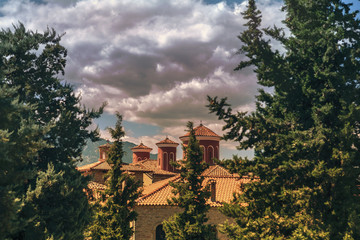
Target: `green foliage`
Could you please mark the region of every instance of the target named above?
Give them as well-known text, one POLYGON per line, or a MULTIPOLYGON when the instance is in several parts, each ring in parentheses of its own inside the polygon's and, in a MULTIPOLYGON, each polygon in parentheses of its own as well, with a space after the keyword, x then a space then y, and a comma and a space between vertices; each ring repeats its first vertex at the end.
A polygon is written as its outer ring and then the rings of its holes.
POLYGON ((224 139, 239 141, 239 149, 255 148, 256 154, 253 160, 239 159, 228 165, 242 175, 251 173, 259 178, 248 184, 242 186, 243 194, 237 196, 232 204, 225 205, 221 212, 236 219, 236 224, 225 224, 222 229, 233 239, 360 239, 359 216, 359 155, 360 143, 359 134, 360 100, 359 96, 360 64, 360 22, 356 17, 357 12, 350 12, 349 5, 339 0, 286 0, 283 9, 286 13, 286 18, 283 22, 290 32, 289 37, 278 27, 259 29, 261 17, 254 0, 249 0, 248 7, 243 14, 247 22, 248 29, 238 37, 244 44, 239 53, 246 53, 248 60, 240 63, 236 70, 253 65, 259 84, 265 87, 271 87, 270 92, 260 88, 257 98, 256 111, 250 114, 239 112, 234 113, 224 99, 209 98, 209 109, 225 121, 224 130, 229 130, 224 139), (283 46, 284 53, 271 48, 270 41, 264 41, 263 33, 283 46))
POLYGON ((13 30, 8 29, 0 31, 0 104, 0 140, 1 159, 0 174, 0 219, 5 222, 0 231, 0 237, 7 239, 47 239, 52 237, 58 239, 82 239, 82 233, 88 222, 90 210, 86 195, 83 189, 87 187, 87 180, 76 171, 75 164, 80 158, 83 146, 88 138, 96 140, 98 131, 88 131, 93 118, 99 117, 102 109, 89 111, 80 106, 80 98, 75 95, 71 86, 60 81, 58 75, 64 74, 66 50, 60 43, 61 37, 53 30, 48 30, 43 33, 28 31, 20 22, 13 30), (47 184, 45 179, 52 179, 59 184, 51 185, 47 184), (49 216, 58 216, 50 221, 49 216))
POLYGON ((202 159, 202 153, 198 141, 196 140, 192 122, 189 122, 187 126, 190 133, 188 144, 184 149, 186 153, 186 159, 182 162, 180 176, 180 180, 176 182, 170 182, 170 185, 174 188, 173 193, 178 197, 173 197, 169 203, 177 206, 183 209, 184 211, 171 217, 169 220, 163 222, 164 230, 166 234, 166 239, 173 240, 189 240, 193 239, 204 240, 216 239, 216 229, 214 225, 204 224, 208 221, 206 214, 210 207, 206 205, 206 201, 210 196, 209 188, 208 184, 205 188, 202 185, 204 178, 201 174, 208 166, 202 159))
POLYGON ((83 236, 83 231, 73 227, 74 225, 81 226, 86 226, 91 216, 88 209, 87 198, 83 198, 83 189, 86 182, 84 178, 79 177, 80 173, 76 170, 70 167, 67 171, 73 171, 73 181, 70 181, 65 178, 65 171, 56 172, 53 165, 49 163, 47 171, 39 172, 35 189, 28 189, 26 196, 26 200, 27 204, 23 211, 24 214, 28 215, 28 218, 32 218, 26 229, 27 239, 36 239, 40 236, 44 235, 45 240, 52 237, 55 239, 81 239, 83 236), (80 199, 77 201, 83 201, 82 204, 74 205, 74 199, 80 199), (80 218, 77 216, 83 216, 80 218), (83 221, 80 223, 77 221, 83 221))
POLYGON ((123 144, 121 138, 125 135, 121 125, 122 117, 117 113, 117 121, 114 129, 110 128, 108 130, 115 142, 111 146, 108 155, 108 161, 112 168, 108 174, 107 187, 100 200, 95 206, 96 214, 93 222, 89 230, 91 239, 96 240, 105 240, 130 239, 133 234, 133 229, 130 225, 131 222, 136 220, 137 215, 134 209, 135 205, 135 201, 140 195, 139 188, 141 184, 132 177, 121 170, 123 153, 123 144))
POLYGON ((7 87, 5 84, 0 87, 0 150, 0 223, 2 227, 0 229, 0 236, 5 236, 10 233, 14 232, 20 228, 21 222, 17 221, 16 213, 21 209, 21 202, 16 192, 17 188, 21 187, 26 179, 34 176, 34 173, 25 168, 28 159, 34 157, 39 150, 46 146, 45 142, 42 139, 43 134, 45 134, 47 129, 39 127, 32 121, 30 117, 26 119, 21 116, 25 114, 31 116, 33 108, 28 105, 23 104, 19 102, 16 89, 7 87))

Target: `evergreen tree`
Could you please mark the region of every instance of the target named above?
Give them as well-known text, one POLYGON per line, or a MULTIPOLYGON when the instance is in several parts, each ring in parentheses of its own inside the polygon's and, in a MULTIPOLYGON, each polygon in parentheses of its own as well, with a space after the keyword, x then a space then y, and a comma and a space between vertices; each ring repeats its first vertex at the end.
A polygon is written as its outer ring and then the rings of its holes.
POLYGON ((134 209, 136 200, 140 195, 139 186, 140 188, 140 183, 131 176, 121 170, 122 164, 122 158, 124 154, 123 147, 123 143, 121 139, 124 135, 124 132, 121 125, 122 119, 121 115, 117 113, 117 121, 114 129, 109 128, 109 132, 114 140, 114 142, 109 150, 108 157, 108 162, 112 167, 108 174, 107 187, 96 207, 97 211, 92 226, 89 228, 91 239, 96 240, 107 240, 130 239, 133 234, 133 228, 130 224, 131 222, 136 220, 137 215, 134 209))
MULTIPOLYGON (((0 173, 0 236, 5 236, 18 230, 21 223, 17 221, 16 214, 21 208, 21 204, 16 193, 16 189, 22 186, 24 181, 29 177, 33 177, 33 173, 25 168, 28 159, 34 157, 38 151, 46 146, 45 142, 41 138, 46 132, 47 128, 39 128, 31 119, 31 114, 33 110, 31 106, 23 104, 18 101, 17 92, 15 88, 10 88, 0 84, 0 173), (29 115, 27 119, 22 116, 29 115)), ((0 78, 3 79, 3 74, 0 78)))
POLYGON ((64 74, 67 51, 60 43, 61 37, 53 30, 47 30, 43 33, 28 31, 20 22, 13 30, 8 29, 0 31, 0 74, 0 85, 1 91, 11 91, 9 102, 5 107, 1 106, 1 149, 10 147, 4 151, 6 165, 1 169, 2 189, 6 189, 7 195, 11 194, 9 201, 17 202, 16 215, 11 214, 13 228, 5 229, 1 237, 7 239, 44 239, 52 237, 58 239, 82 239, 82 231, 86 228, 91 213, 84 190, 87 186, 87 179, 79 174, 75 169, 77 161, 81 160, 81 151, 87 139, 97 140, 98 132, 88 130, 93 118, 99 117, 102 111, 88 110, 80 106, 80 98, 75 95, 71 86, 58 78, 60 74, 64 74), (52 180, 61 184, 50 185, 52 180), (56 219, 49 220, 49 216, 56 216, 56 219))
POLYGON ((209 186, 202 187, 204 178, 201 174, 208 166, 203 160, 203 155, 198 142, 195 137, 195 133, 193 127, 193 123, 189 122, 187 126, 190 133, 189 138, 188 145, 183 148, 186 153, 186 159, 182 161, 180 176, 180 180, 176 182, 170 182, 170 186, 174 188, 173 193, 178 196, 171 199, 169 203, 177 206, 183 209, 184 211, 173 216, 168 220, 163 222, 164 230, 166 234, 166 239, 173 240, 204 240, 217 239, 215 226, 209 224, 205 224, 208 220, 206 216, 210 206, 205 203, 210 196, 209 186))
POLYGON ((257 154, 252 161, 237 159, 230 166, 242 175, 251 173, 258 178, 251 183, 242 186, 243 194, 237 196, 232 204, 225 205, 222 211, 227 215, 236 219, 236 224, 225 224, 223 230, 233 239, 360 239, 359 218, 359 173, 360 146, 359 129, 360 104, 359 91, 360 69, 360 22, 356 17, 357 12, 350 12, 349 5, 339 0, 285 0, 283 9, 286 13, 286 18, 283 22, 290 32, 288 36, 279 27, 260 29, 261 17, 254 0, 249 0, 247 9, 243 14, 249 28, 238 37, 244 44, 238 53, 245 53, 249 60, 240 63, 236 70, 253 65, 259 84, 265 87, 271 87, 272 91, 260 90, 257 97, 256 112, 249 114, 241 112, 233 113, 225 99, 209 98, 209 109, 225 121, 224 129, 230 130, 224 139, 239 141, 241 149, 255 148, 257 154), (271 49, 270 41, 264 40, 263 33, 282 45, 283 51, 271 49))

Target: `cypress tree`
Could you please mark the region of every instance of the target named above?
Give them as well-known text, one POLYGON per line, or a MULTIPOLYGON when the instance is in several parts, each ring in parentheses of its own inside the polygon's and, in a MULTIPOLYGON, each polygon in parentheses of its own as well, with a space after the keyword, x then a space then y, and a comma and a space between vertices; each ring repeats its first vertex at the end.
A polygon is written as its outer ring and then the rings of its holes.
POLYGON ((89 221, 91 213, 84 190, 87 186, 87 180, 75 169, 77 161, 81 161, 81 152, 88 138, 94 140, 98 138, 97 130, 93 131, 88 130, 93 118, 99 117, 103 107, 98 110, 88 110, 81 106, 79 97, 75 95, 72 87, 58 77, 64 74, 67 51, 60 43, 61 37, 53 30, 48 29, 42 33, 25 30, 24 24, 13 25, 13 30, 7 29, 0 30, 0 71, 1 75, 0 84, 1 91, 12 91, 10 107, 16 112, 11 112, 1 106, 1 148, 11 147, 3 152, 7 162, 1 173, 5 181, 1 183, 17 206, 15 214, 11 214, 13 228, 7 230, 0 236, 6 239, 45 239, 49 238, 64 239, 82 239, 83 232, 89 221), (29 110, 16 111, 25 108, 29 110))
POLYGON ((91 239, 96 240, 107 240, 129 239, 132 237, 134 230, 130 223, 136 220, 137 214, 134 210, 136 200, 140 195, 141 192, 139 191, 140 183, 134 178, 121 170, 122 164, 122 158, 124 154, 122 139, 124 132, 121 125, 122 121, 121 115, 117 112, 117 121, 114 129, 109 128, 109 132, 114 140, 112 145, 109 150, 108 157, 108 162, 112 167, 108 174, 107 187, 96 207, 96 214, 93 222, 90 228, 89 228, 91 239))
POLYGON ((238 52, 247 54, 248 60, 241 62, 235 70, 240 70, 248 66, 253 66, 259 83, 262 87, 271 87, 271 92, 260 89, 257 98, 256 109, 254 113, 233 112, 225 99, 209 98, 209 109, 225 122, 224 129, 229 130, 224 139, 239 141, 239 149, 253 148, 257 153, 253 160, 237 159, 229 166, 241 175, 251 173, 254 178, 254 182, 242 186, 243 194, 237 196, 232 204, 226 204, 222 211, 227 215, 236 219, 236 224, 224 224, 223 229, 231 239, 360 239, 359 218, 359 151, 360 147, 359 130, 360 103, 359 92, 360 68, 360 20, 355 18, 358 11, 351 12, 349 6, 340 0, 285 0, 283 9, 286 13, 286 18, 283 22, 291 34, 285 34, 283 29, 277 27, 260 29, 261 17, 254 0, 249 0, 247 9, 243 14, 248 28, 238 37, 244 44, 238 52), (264 34, 282 45, 283 51, 271 49, 270 40, 264 40, 264 34))
POLYGON ((208 166, 203 160, 203 155, 197 140, 196 140, 192 122, 188 122, 187 126, 190 133, 189 138, 188 145, 183 147, 183 148, 186 153, 186 159, 182 161, 180 176, 180 180, 175 182, 170 182, 170 186, 174 188, 173 193, 178 196, 169 200, 169 204, 175 205, 183 209, 183 212, 174 215, 168 220, 163 222, 164 230, 166 234, 166 239, 173 240, 202 240, 217 239, 215 226, 205 223, 209 220, 206 216, 210 206, 206 204, 206 201, 210 196, 209 186, 203 187, 203 183, 204 177, 201 175, 208 166))

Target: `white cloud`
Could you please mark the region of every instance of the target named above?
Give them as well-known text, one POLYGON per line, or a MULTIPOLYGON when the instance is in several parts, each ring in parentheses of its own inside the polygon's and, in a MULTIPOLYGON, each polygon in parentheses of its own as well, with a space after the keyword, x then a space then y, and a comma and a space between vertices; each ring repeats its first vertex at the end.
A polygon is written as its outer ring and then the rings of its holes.
MULTIPOLYGON (((240 13, 245 9, 245 2, 229 7, 224 2, 206 5, 202 1, 190 0, 165 1, 157 0, 126 0, 112 1, 92 0, 74 1, 46 0, 47 4, 38 4, 28 0, 12 0, 4 3, 0 8, 0 27, 6 28, 19 21, 23 22, 28 29, 43 31, 48 27, 53 28, 60 34, 66 32, 61 42, 68 50, 68 55, 65 79, 76 86, 76 92, 81 93, 83 103, 89 107, 99 107, 104 100, 108 102, 107 112, 119 111, 123 115, 125 120, 149 123, 164 127, 164 132, 176 137, 188 120, 197 121, 202 120, 210 124, 221 124, 214 115, 209 115, 206 107, 206 95, 227 97, 235 109, 250 111, 254 109, 254 103, 257 86, 255 77, 250 68, 240 72, 232 72, 244 56, 235 54, 242 44, 236 37, 243 29, 244 21, 240 13)), ((280 25, 284 14, 279 11, 281 3, 277 1, 259 0, 258 4, 262 12, 264 26, 280 25)))

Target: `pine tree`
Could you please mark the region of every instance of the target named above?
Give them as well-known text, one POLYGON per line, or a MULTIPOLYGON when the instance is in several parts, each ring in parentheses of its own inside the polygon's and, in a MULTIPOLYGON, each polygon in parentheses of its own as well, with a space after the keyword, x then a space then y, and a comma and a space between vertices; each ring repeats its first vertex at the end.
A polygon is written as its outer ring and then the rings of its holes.
MULTIPOLYGON (((17 96, 17 92, 15 88, 9 88, 1 84, 0 87, 0 172, 0 226, 0 236, 6 236, 10 233, 14 233, 21 227, 21 223, 17 221, 16 214, 21 208, 21 204, 16 193, 17 188, 21 187, 26 179, 35 175, 25 168, 27 160, 35 156, 38 151, 47 146, 42 139, 43 134, 45 134, 47 129, 36 126, 30 117, 34 107, 20 103, 17 96), (24 114, 30 118, 23 118, 24 114)), ((5 76, 0 74, 2 80, 5 76)))
POLYGON ((229 130, 224 139, 239 141, 239 149, 255 148, 257 154, 253 160, 237 159, 230 165, 233 171, 254 176, 254 182, 242 186, 243 194, 237 196, 232 204, 228 204, 221 210, 227 215, 236 219, 236 224, 225 224, 223 229, 231 239, 360 239, 359 218, 360 208, 358 180, 360 172, 358 160, 360 156, 359 122, 360 106, 359 90, 360 70, 360 22, 356 17, 357 12, 350 12, 349 4, 345 4, 340 0, 285 0, 283 9, 286 13, 286 18, 283 22, 290 32, 288 36, 278 27, 260 29, 261 17, 254 0, 249 0, 247 9, 243 14, 249 28, 238 37, 244 44, 238 53, 245 53, 249 60, 240 63, 236 70, 240 70, 248 66, 253 66, 260 86, 271 87, 271 91, 259 90, 255 112, 250 114, 240 112, 234 113, 225 100, 209 97, 209 109, 225 121, 224 129, 229 130), (282 51, 272 49, 269 41, 264 40, 263 33, 282 45, 282 51))
POLYGON ((121 138, 125 135, 121 125, 122 119, 121 115, 117 112, 117 121, 114 129, 109 128, 109 132, 114 140, 114 142, 110 148, 108 155, 109 157, 107 161, 112 167, 108 174, 107 187, 101 198, 101 202, 97 204, 97 211, 93 222, 89 230, 92 240, 107 240, 129 239, 132 237, 134 229, 130 224, 136 220, 137 215, 134 209, 136 200, 140 195, 139 186, 140 188, 140 183, 134 178, 121 170, 122 164, 122 158, 124 154, 123 145, 121 138))
POLYGON ((84 189, 87 185, 87 179, 78 173, 75 163, 81 160, 81 153, 87 139, 97 140, 98 132, 88 130, 93 118, 99 117, 103 107, 98 110, 88 110, 80 106, 80 98, 76 96, 71 86, 58 78, 64 73, 67 51, 60 43, 61 39, 54 30, 47 30, 43 33, 35 32, 26 30, 23 24, 13 25, 13 30, 7 29, 0 31, 0 71, 1 75, 0 84, 2 91, 12 91, 12 102, 9 106, 14 107, 15 113, 1 107, 1 133, 5 133, 2 137, 1 148, 12 146, 1 154, 6 154, 8 164, 1 171, 5 180, 2 186, 16 203, 16 214, 11 215, 13 228, 6 230, 2 236, 6 239, 44 239, 53 237, 59 239, 82 239, 82 233, 88 224, 91 212, 84 189), (62 185, 51 186, 46 183, 46 179, 56 179, 62 185), (48 220, 51 214, 56 215, 56 219, 48 220), (16 111, 16 109, 28 108, 28 110, 16 111))
POLYGON ((203 160, 202 153, 198 141, 196 140, 192 122, 189 122, 187 126, 190 133, 188 144, 187 146, 183 148, 186 153, 186 159, 182 161, 180 176, 180 180, 176 182, 170 182, 170 186, 174 188, 173 193, 178 196, 171 199, 169 203, 177 206, 183 209, 183 212, 174 215, 168 220, 163 222, 164 230, 166 234, 166 239, 173 240, 202 240, 217 239, 215 226, 206 223, 208 219, 206 215, 210 207, 205 203, 210 196, 209 186, 203 187, 204 177, 200 175, 208 166, 203 160))

